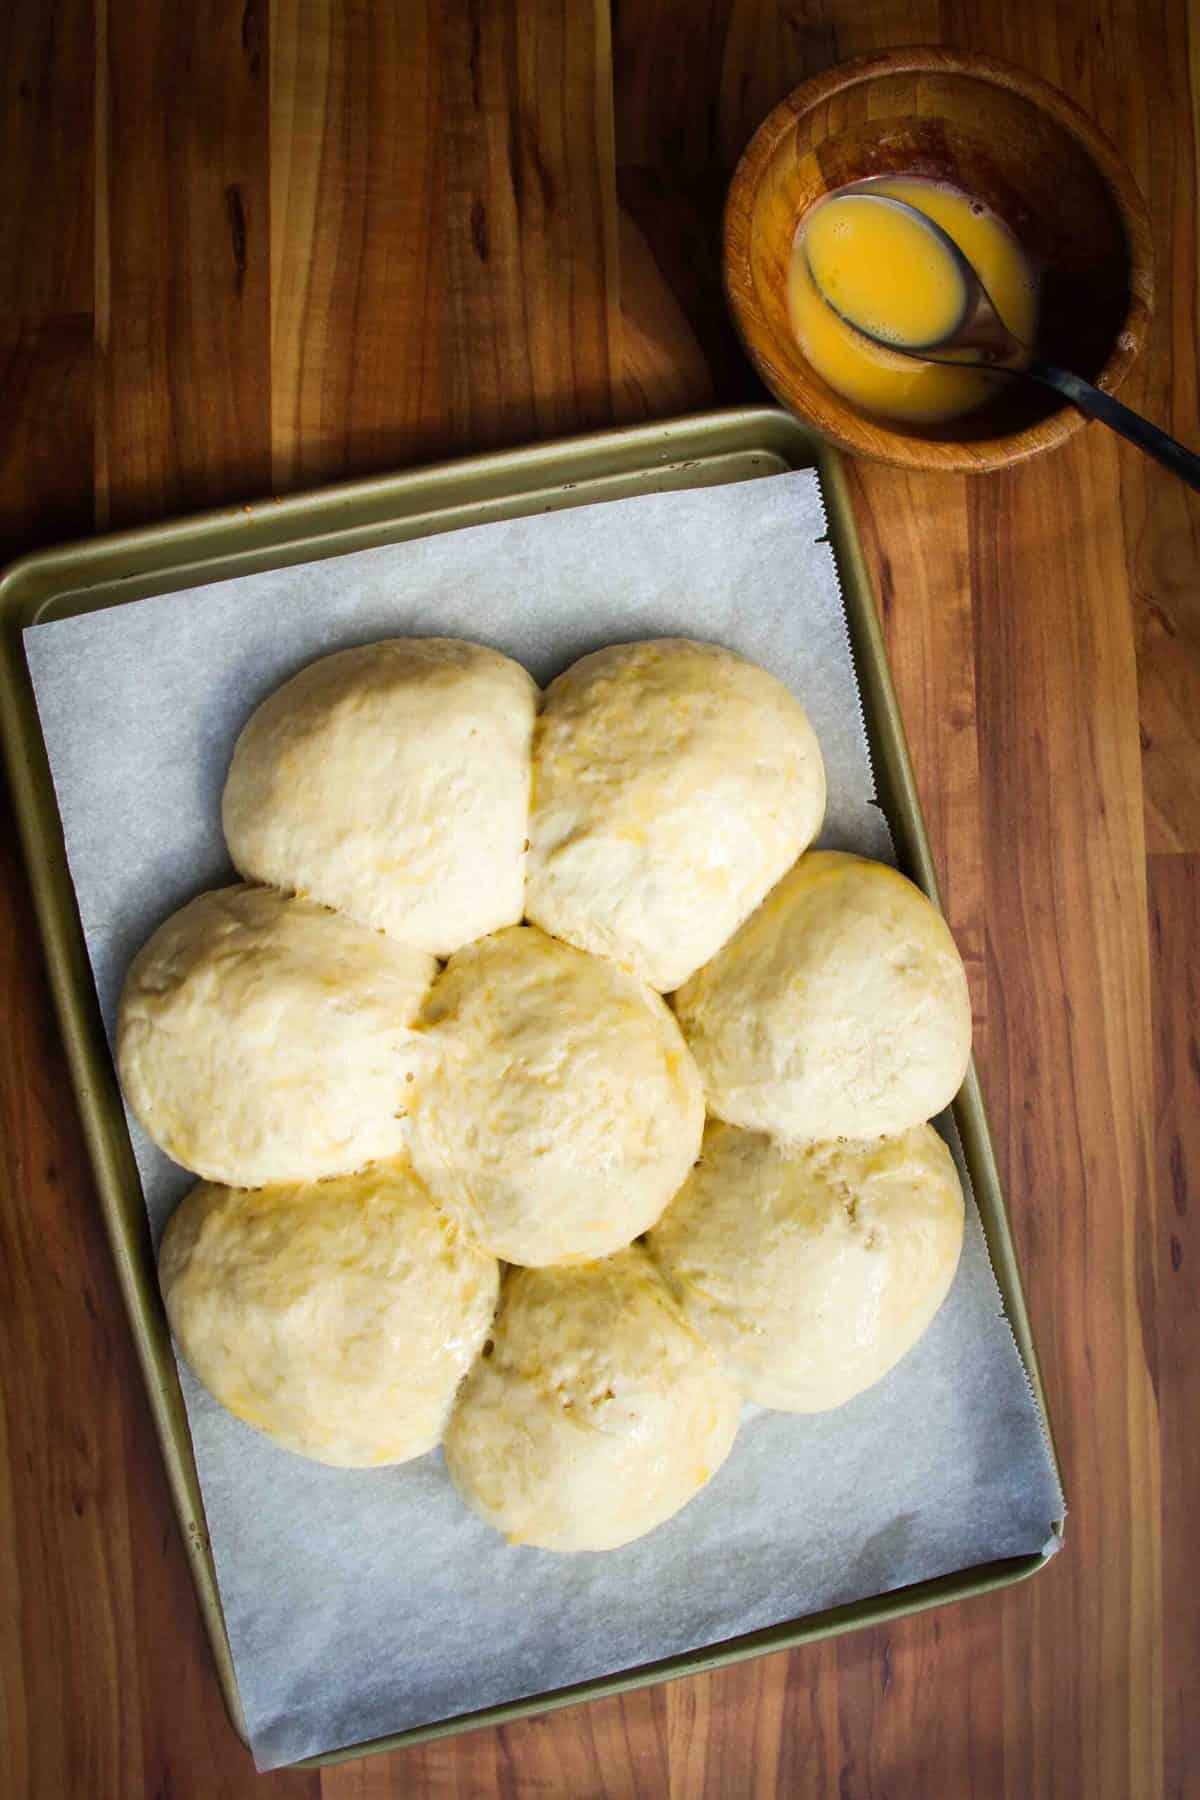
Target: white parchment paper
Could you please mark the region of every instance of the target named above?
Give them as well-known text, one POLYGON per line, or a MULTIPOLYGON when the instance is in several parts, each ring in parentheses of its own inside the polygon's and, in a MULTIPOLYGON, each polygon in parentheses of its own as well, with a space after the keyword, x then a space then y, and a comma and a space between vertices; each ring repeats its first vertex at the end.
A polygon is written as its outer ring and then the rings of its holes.
MULTIPOLYGON (((674 1520, 621 1552, 567 1557, 507 1545, 461 1507, 437 1453, 384 1471, 338 1471, 290 1456, 229 1416, 181 1369, 227 1627, 256 1759, 262 1769, 508 1699, 554 1689, 984 1561, 1041 1550, 1063 1508, 1034 1405, 1000 1302, 972 1204, 962 1263, 949 1299, 921 1344, 879 1386, 833 1414, 804 1418, 747 1408, 735 1450, 712 1484, 674 1520)), ((25 639, 100 1004, 110 1038, 126 965, 152 928, 196 892, 233 878, 219 829, 219 794, 235 738, 251 709, 278 684, 320 653, 392 634, 475 637, 519 658, 543 684, 587 649, 628 638, 677 634, 720 641, 771 669, 799 695, 817 730, 827 765, 830 804, 821 843, 891 860, 890 837, 877 805, 817 477, 796 472, 714 489, 661 494, 494 524, 176 593, 30 628, 25 639)), ((130 1124, 155 1239, 190 1180, 130 1124)))

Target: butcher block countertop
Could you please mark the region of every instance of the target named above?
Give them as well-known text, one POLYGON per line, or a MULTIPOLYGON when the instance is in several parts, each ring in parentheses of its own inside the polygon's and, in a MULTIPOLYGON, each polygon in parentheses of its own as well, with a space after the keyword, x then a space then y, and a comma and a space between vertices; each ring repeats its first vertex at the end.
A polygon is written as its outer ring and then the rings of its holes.
MULTIPOLYGON (((1200 1794, 1200 1050, 1200 498, 1097 426, 1050 455, 986 478, 849 469, 950 920, 972 979, 978 1054, 1071 1508, 1064 1550, 1038 1578, 1003 1593, 699 1677, 339 1767, 259 1776, 225 1719, 102 1230, 7 801, 0 830, 0 1767, 5 1795, 363 1800, 394 1796, 959 1796, 1099 1800, 1200 1794)), ((934 5, 931 0, 340 0, 9 0, 0 17, 0 552, 461 453, 762 397, 723 314, 718 269, 720 199, 739 149, 788 89, 844 57, 912 42, 940 42, 1017 61, 1063 88, 1117 141, 1153 216, 1158 302, 1148 347, 1122 395, 1198 449, 1197 184, 1200 12, 1182 0, 934 5)))

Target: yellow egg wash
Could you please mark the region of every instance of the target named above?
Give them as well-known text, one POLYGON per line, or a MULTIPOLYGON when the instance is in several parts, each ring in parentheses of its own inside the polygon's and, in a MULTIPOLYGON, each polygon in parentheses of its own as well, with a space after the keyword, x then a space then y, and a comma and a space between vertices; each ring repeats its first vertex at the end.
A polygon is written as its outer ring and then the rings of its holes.
POLYGON ((843 318, 871 336, 882 337, 904 348, 941 343, 954 332, 966 307, 966 286, 947 246, 932 235, 912 213, 888 206, 885 197, 861 194, 831 199, 815 208, 805 225, 802 239, 811 273, 825 299, 843 318))
MULTIPOLYGON (((993 396, 995 379, 978 370, 916 361, 872 342, 833 309, 814 281, 809 258, 837 306, 871 330, 900 342, 929 343, 954 328, 962 308, 962 283, 952 260, 917 225, 891 209, 839 205, 836 195, 819 205, 799 224, 789 272, 788 297, 791 326, 809 362, 829 384, 864 412, 916 424, 939 424, 971 410, 993 396)), ((1036 281, 1013 235, 994 213, 959 190, 914 177, 873 180, 869 192, 902 200, 922 211, 950 236, 976 270, 1003 320, 1022 342, 1033 343, 1037 305, 1036 281)))

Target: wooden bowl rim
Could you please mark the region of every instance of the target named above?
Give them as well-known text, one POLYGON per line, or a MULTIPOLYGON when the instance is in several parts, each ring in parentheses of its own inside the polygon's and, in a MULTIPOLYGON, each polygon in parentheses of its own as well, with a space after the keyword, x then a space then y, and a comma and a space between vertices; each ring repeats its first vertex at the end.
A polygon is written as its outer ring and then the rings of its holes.
MULTIPOLYGON (((1049 115, 1079 142, 1113 196, 1130 251, 1130 298, 1110 355, 1095 380, 1108 393, 1117 389, 1143 347, 1153 311, 1153 249, 1148 209, 1133 177, 1113 142, 1073 100, 1042 78, 993 56, 930 45, 914 45, 864 55, 838 64, 796 87, 776 106, 757 129, 737 165, 728 191, 723 222, 723 270, 726 299, 743 346, 762 379, 778 393, 769 362, 753 341, 752 324, 766 325, 756 299, 750 254, 753 201, 764 172, 781 139, 802 115, 853 87, 895 74, 955 74, 1007 88, 1049 115)), ((1018 432, 974 440, 925 439, 895 431, 859 415, 836 395, 828 405, 819 392, 805 396, 804 407, 781 392, 777 397, 813 422, 823 435, 844 450, 898 467, 981 473, 1007 467, 1064 442, 1088 422, 1083 414, 1068 405, 1018 432)))

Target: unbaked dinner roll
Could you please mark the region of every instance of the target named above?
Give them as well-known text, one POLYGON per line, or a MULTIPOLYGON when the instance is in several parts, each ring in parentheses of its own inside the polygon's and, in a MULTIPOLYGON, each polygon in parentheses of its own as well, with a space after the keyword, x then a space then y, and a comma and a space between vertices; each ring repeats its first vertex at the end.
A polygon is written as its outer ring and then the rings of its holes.
POLYGON ((672 991, 717 951, 818 833, 825 808, 825 777, 819 746, 804 710, 785 687, 767 672, 718 646, 678 638, 612 646, 582 658, 549 686, 535 734, 535 780, 526 910, 531 922, 585 949, 613 957, 662 992, 672 991))
POLYGON ((709 1110, 733 1123, 791 1138, 869 1137, 902 1131, 944 1109, 960 1087, 970 1054, 971 1015, 966 976, 952 937, 940 914, 916 886, 887 866, 842 853, 818 852, 804 856, 730 942, 675 997, 676 1012, 703 1076, 709 1110))
POLYGON ((404 1113, 428 1051, 413 1028, 436 966, 435 960, 311 903, 259 888, 236 886, 203 894, 165 922, 137 955, 126 980, 118 1019, 117 1062, 127 1100, 149 1134, 176 1162, 212 1180, 247 1187, 345 1173, 405 1147, 404 1113))
POLYGON ((602 1256, 629 1243, 655 1221, 688 1173, 698 1150, 704 1118, 700 1080, 672 1014, 658 995, 624 970, 523 925, 482 940, 454 956, 434 985, 422 1019, 434 1054, 432 1070, 415 1095, 412 1125, 413 1158, 435 1197, 494 1254, 509 1262, 538 1265, 602 1256))
POLYGON ((700 1163, 648 1239, 648 1247, 694 1328, 712 1345, 744 1395, 768 1407, 811 1413, 839 1406, 887 1374, 924 1333, 948 1293, 960 1256, 965 1211, 959 1178, 949 1150, 933 1128, 923 1123, 896 1137, 791 1145, 715 1121, 706 1130, 700 1163))
POLYGON ((227 1410, 291 1451, 332 1465, 369 1466, 406 1461, 433 1448, 441 1438, 458 1387, 490 1330, 499 1287, 499 1266, 439 1213, 409 1167, 397 1160, 318 1184, 271 1187, 247 1193, 203 1183, 192 1189, 168 1222, 158 1268, 168 1316, 183 1355, 198 1378, 227 1410))
POLYGON ((557 1551, 610 1550, 645 1534, 679 1511, 719 1469, 734 1442, 740 1399, 713 1355, 693 1333, 643 1251, 635 1246, 605 1260, 565 1269, 512 1271, 506 1276, 491 1348, 476 1365, 464 1386, 446 1433, 445 1452, 450 1475, 465 1502, 512 1542, 557 1551))
POLYGON ((334 653, 308 666, 259 705, 239 736, 224 792, 223 823, 231 857, 242 876, 313 897, 422 950, 442 956, 522 917, 536 685, 522 667, 494 650, 457 639, 394 639, 334 653))

